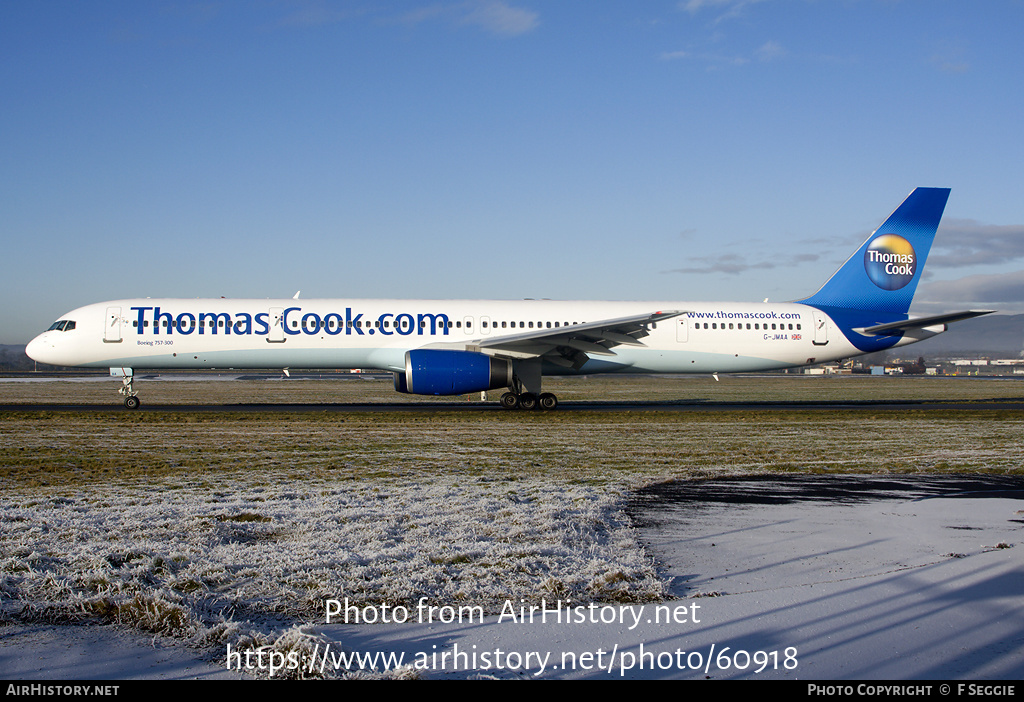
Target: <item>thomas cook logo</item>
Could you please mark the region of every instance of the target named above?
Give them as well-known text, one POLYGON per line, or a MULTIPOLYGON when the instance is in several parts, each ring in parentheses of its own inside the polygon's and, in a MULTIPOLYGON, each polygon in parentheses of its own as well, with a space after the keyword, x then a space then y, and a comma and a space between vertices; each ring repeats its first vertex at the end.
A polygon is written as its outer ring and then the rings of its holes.
POLYGON ((866 249, 864 264, 868 277, 880 288, 891 291, 903 288, 913 279, 917 264, 916 254, 911 244, 904 238, 894 234, 884 234, 874 239, 866 249))

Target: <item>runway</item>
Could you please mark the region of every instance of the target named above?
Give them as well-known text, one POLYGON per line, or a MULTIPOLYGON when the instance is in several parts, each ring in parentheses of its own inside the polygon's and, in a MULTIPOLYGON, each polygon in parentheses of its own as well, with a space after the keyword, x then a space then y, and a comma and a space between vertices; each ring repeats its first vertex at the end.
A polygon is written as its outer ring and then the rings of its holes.
MULTIPOLYGON (((551 413, 582 412, 626 413, 631 412, 751 412, 805 411, 810 412, 855 411, 893 412, 908 411, 1003 411, 1024 412, 1024 398, 971 401, 845 401, 823 402, 791 401, 765 402, 677 401, 571 401, 563 402, 551 413)), ((113 413, 121 412, 182 413, 198 414, 203 413, 424 413, 454 412, 459 413, 490 412, 522 414, 521 410, 505 410, 496 402, 462 401, 458 402, 437 401, 431 402, 361 403, 255 403, 201 404, 143 404, 137 410, 129 410, 117 403, 101 404, 44 403, 0 404, 0 413, 27 412, 113 413)), ((540 410, 531 410, 529 414, 546 414, 540 410)))

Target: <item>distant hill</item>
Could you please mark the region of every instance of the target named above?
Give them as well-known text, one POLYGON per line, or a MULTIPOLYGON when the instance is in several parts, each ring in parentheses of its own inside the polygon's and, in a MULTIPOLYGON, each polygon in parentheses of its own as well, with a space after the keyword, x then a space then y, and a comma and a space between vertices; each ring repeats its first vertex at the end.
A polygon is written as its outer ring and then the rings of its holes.
POLYGON ((19 373, 36 371, 75 370, 83 369, 65 369, 61 367, 35 362, 25 354, 25 345, 8 345, 0 344, 0 372, 9 373, 19 373))
POLYGON ((0 371, 19 371, 34 370, 35 364, 25 353, 25 345, 4 345, 0 344, 0 371))
POLYGON ((996 356, 1011 358, 1020 357, 1024 349, 1024 314, 1014 315, 1001 315, 995 314, 950 324, 946 332, 932 339, 905 348, 915 355, 934 356, 969 355, 996 356))

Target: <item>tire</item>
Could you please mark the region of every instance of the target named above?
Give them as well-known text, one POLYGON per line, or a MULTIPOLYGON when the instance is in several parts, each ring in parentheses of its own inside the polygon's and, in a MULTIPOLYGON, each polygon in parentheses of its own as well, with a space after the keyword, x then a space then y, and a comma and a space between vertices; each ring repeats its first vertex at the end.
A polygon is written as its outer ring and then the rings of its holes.
POLYGON ((557 397, 551 393, 542 393, 539 397, 539 405, 542 410, 553 410, 557 408, 558 402, 557 397))

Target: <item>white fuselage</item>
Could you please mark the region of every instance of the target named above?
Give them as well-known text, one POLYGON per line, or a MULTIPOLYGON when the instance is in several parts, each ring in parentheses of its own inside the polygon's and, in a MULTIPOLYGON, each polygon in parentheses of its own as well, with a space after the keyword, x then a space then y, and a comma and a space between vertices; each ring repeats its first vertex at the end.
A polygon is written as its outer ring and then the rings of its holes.
MULTIPOLYGON (((52 365, 86 367, 123 367, 152 369, 225 368, 375 368, 398 371, 405 367, 405 352, 422 347, 467 349, 482 340, 661 310, 686 310, 684 314, 653 325, 641 346, 615 346, 612 354, 592 358, 577 371, 545 366, 545 373, 649 372, 654 373, 693 373, 759 371, 833 360, 861 354, 824 312, 800 303, 735 303, 439 300, 310 299, 306 300, 212 299, 132 299, 98 303, 76 309, 60 318, 75 328, 52 328, 36 337, 26 349, 32 358, 52 365)), ((919 340, 921 336, 901 340, 896 346, 919 340)))

